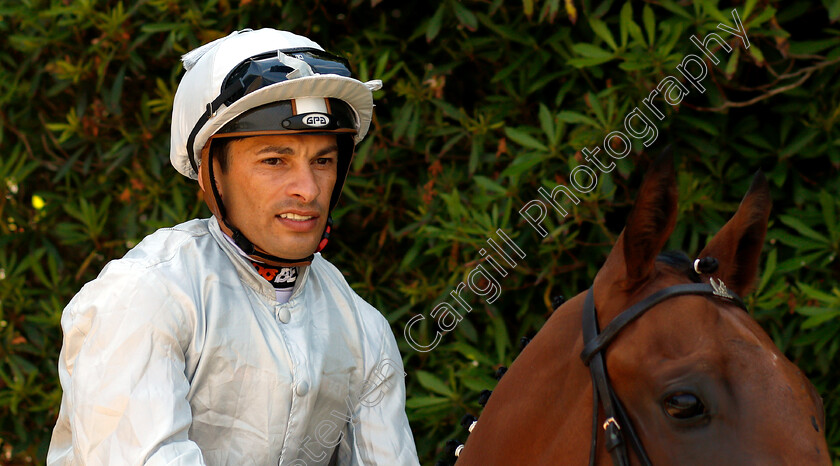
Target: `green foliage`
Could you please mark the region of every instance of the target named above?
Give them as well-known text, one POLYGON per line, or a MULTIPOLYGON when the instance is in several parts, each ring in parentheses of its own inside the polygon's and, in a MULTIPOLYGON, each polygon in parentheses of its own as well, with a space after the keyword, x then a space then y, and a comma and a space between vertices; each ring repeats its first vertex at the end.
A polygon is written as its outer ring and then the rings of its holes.
MULTIPOLYGON (((108 0, 0 0, 0 187, 0 444, 0 463, 43 462, 60 399, 56 369, 61 340, 60 315, 68 300, 105 265, 157 228, 208 214, 193 183, 177 174, 167 162, 171 103, 181 72, 179 56, 198 45, 244 27, 278 27, 308 35, 329 50, 344 52, 362 79, 383 78, 385 89, 376 93, 377 114, 371 134, 358 150, 336 217, 335 239, 325 252, 361 295, 387 315, 402 348, 408 373, 408 411, 423 464, 433 463, 446 439, 465 436, 456 422, 465 411, 478 413, 477 393, 494 386, 493 370, 514 360, 519 338, 537 331, 551 313, 550 296, 571 296, 587 288, 620 229, 652 155, 671 142, 678 153, 680 219, 668 246, 695 254, 733 212, 755 169, 762 168, 772 183, 774 206, 758 291, 747 298, 751 311, 777 344, 808 375, 825 398, 832 457, 840 457, 840 287, 840 181, 840 71, 840 8, 837 2, 745 1, 723 6, 718 0, 641 2, 552 0, 444 0, 440 1, 322 0, 294 2, 259 0, 151 0, 132 2, 108 0), (657 101, 664 114, 656 143, 646 149, 635 139, 633 150, 562 218, 552 211, 544 224, 550 233, 544 240, 516 213, 543 188, 567 183, 570 171, 584 161, 581 149, 598 147, 609 132, 623 128, 625 117, 690 53, 702 55, 689 39, 717 31, 734 51, 718 50, 701 93, 694 91, 676 108, 657 101), (502 296, 492 304, 465 292, 472 309, 432 352, 415 352, 401 335, 411 315, 428 314, 482 259, 478 252, 500 227, 528 254, 501 282, 502 296), (734 6, 747 28, 751 48, 716 26, 721 22, 731 26, 734 6)), ((430 318, 414 329, 418 341, 430 342, 436 326, 430 318)))

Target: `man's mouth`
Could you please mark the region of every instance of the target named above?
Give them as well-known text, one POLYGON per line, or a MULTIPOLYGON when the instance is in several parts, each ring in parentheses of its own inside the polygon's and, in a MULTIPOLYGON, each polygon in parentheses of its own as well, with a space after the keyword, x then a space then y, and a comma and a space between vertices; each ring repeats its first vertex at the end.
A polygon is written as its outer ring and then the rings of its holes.
POLYGON ((292 220, 297 221, 305 221, 314 218, 314 216, 305 215, 301 215, 293 213, 285 213, 278 215, 279 218, 292 220))
POLYGON ((288 230, 299 233, 308 233, 312 232, 319 222, 319 216, 317 211, 297 211, 295 212, 284 212, 275 216, 276 220, 288 230))

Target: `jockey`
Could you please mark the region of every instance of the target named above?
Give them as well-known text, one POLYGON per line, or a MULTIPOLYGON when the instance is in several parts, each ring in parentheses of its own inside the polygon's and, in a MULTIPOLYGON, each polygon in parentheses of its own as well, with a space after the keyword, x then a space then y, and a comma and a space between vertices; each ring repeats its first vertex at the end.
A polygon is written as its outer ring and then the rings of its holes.
POLYGON ((368 131, 373 111, 372 92, 381 87, 381 81, 360 82, 351 76, 348 64, 305 37, 274 29, 242 30, 200 47, 183 56, 185 72, 173 103, 170 158, 178 173, 197 180, 213 216, 153 232, 121 259, 110 262, 96 279, 85 285, 64 310, 61 321, 64 337, 58 369, 64 394, 47 459, 47 464, 368 465, 418 465, 417 455, 405 411, 405 387, 402 360, 387 320, 350 288, 340 272, 319 254, 329 239, 332 212, 341 192, 355 148, 368 131))

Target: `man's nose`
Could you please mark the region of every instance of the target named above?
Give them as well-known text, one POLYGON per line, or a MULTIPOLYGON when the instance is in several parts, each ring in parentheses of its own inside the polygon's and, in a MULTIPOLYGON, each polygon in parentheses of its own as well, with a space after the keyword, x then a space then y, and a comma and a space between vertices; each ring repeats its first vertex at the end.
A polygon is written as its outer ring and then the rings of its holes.
POLYGON ((300 164, 290 173, 291 177, 287 189, 290 196, 298 198, 303 202, 310 202, 317 198, 320 192, 314 172, 311 167, 306 164, 300 164))

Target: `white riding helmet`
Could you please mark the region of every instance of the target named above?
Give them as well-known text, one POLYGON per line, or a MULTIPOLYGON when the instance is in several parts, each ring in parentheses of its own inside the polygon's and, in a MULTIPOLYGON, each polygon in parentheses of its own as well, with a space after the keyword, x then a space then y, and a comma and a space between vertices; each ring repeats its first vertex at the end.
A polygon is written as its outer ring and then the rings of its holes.
MULTIPOLYGON (((273 265, 287 266, 308 264, 313 257, 289 259, 274 256, 254 245, 227 218, 225 207, 215 183, 210 145, 213 139, 273 134, 336 134, 339 148, 336 184, 330 202, 330 212, 335 206, 347 174, 355 145, 363 139, 369 129, 373 108, 372 92, 381 88, 382 84, 379 80, 362 83, 352 77, 346 59, 325 52, 316 42, 288 32, 271 29, 250 30, 244 29, 204 45, 182 56, 185 72, 174 97, 171 137, 170 160, 178 172, 192 179, 201 179, 207 204, 218 219, 221 229, 232 237, 238 246, 253 259, 273 265)), ((318 251, 326 245, 331 225, 329 217, 318 251)))
MULTIPOLYGON (((171 136, 170 161, 180 174, 197 180, 198 157, 208 140, 230 121, 249 110, 274 102, 311 97, 336 98, 348 104, 355 115, 355 143, 359 143, 367 133, 373 112, 372 92, 381 88, 383 82, 376 80, 363 83, 349 76, 349 70, 341 58, 329 55, 316 42, 290 32, 267 29, 236 31, 227 36, 204 45, 182 56, 185 72, 174 97, 171 136), (276 63, 291 69, 272 72, 275 82, 260 80, 250 83, 228 78, 234 70, 252 58, 274 54, 276 63), (234 90, 238 85, 251 86, 244 89, 234 90)), ((277 135, 290 131, 278 128, 277 135)))

